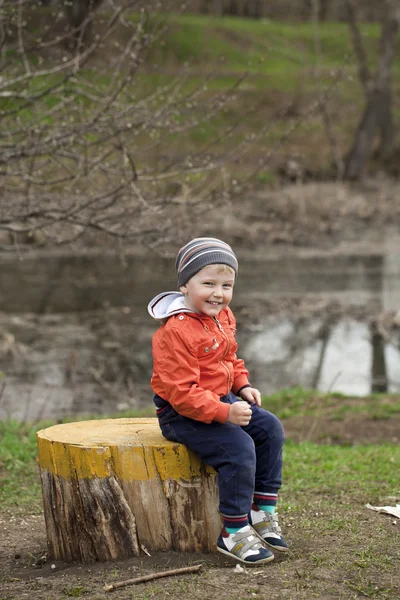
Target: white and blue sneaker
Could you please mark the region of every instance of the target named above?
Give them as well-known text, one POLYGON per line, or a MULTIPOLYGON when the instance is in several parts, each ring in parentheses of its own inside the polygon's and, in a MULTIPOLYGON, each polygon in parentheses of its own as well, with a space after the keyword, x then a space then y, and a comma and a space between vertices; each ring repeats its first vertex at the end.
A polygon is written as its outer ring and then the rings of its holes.
POLYGON ((233 534, 229 534, 224 527, 217 541, 217 550, 243 564, 250 566, 257 566, 272 561, 274 557, 273 553, 260 541, 250 525, 246 525, 233 534))
POLYGON ((255 505, 253 505, 249 519, 251 526, 261 541, 262 541, 274 550, 285 552, 289 551, 288 545, 282 535, 281 529, 279 525, 277 514, 271 514, 262 510, 255 505))

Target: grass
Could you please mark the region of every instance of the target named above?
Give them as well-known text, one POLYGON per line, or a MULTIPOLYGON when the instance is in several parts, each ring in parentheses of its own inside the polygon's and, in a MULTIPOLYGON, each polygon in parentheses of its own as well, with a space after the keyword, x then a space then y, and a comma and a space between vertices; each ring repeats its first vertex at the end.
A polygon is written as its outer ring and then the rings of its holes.
MULTIPOLYGON (((329 506, 334 487, 334 492, 346 494, 350 488, 359 496, 363 496, 366 502, 377 503, 382 502, 385 497, 400 493, 398 474, 400 467, 400 447, 394 444, 362 445, 351 447, 332 445, 320 445, 309 442, 295 443, 288 440, 285 447, 285 495, 291 501, 285 501, 285 506, 296 512, 302 509, 301 495, 304 488, 324 499, 323 505, 329 506)), ((0 509, 28 510, 38 511, 41 505, 40 485, 36 463, 36 445, 35 434, 38 427, 27 427, 10 422, 3 425, 0 435, 1 440, 0 461, 0 509)))
POLYGON ((285 447, 285 485, 289 490, 289 495, 302 491, 306 486, 309 491, 313 491, 326 496, 329 505, 333 484, 335 493, 346 492, 350 488, 356 487, 355 491, 358 496, 364 496, 368 502, 376 502, 395 493, 400 494, 398 475, 400 468, 400 447, 396 444, 385 443, 377 445, 373 444, 352 446, 330 445, 320 445, 309 442, 294 443, 288 440, 285 447))
MULTIPOLYGON (((339 66, 353 53, 347 24, 335 22, 320 23, 318 27, 320 54, 316 50, 314 25, 310 23, 284 23, 276 21, 255 20, 226 17, 217 19, 210 16, 192 15, 180 15, 170 18, 169 28, 160 45, 154 48, 150 56, 150 63, 166 64, 188 62, 196 65, 207 64, 211 67, 217 67, 221 71, 248 71, 252 73, 277 75, 311 66, 319 61, 330 67, 339 66)), ((370 67, 374 67, 377 40, 380 34, 379 24, 361 24, 361 31, 370 63, 370 67)))
MULTIPOLYGON (((365 504, 379 505, 394 504, 400 500, 399 474, 400 466, 400 449, 399 444, 321 445, 306 441, 298 443, 287 439, 284 452, 283 486, 280 494, 279 509, 285 534, 291 546, 289 557, 279 557, 264 569, 246 569, 244 573, 233 574, 232 566, 212 555, 189 555, 177 553, 157 553, 150 557, 140 557, 117 564, 104 564, 100 580, 98 570, 85 569, 85 581, 81 579, 84 571, 71 569, 64 571, 62 578, 55 572, 51 579, 52 586, 48 593, 38 581, 46 578, 36 576, 38 572, 34 570, 30 590, 38 589, 46 600, 86 597, 89 589, 92 600, 104 600, 103 583, 133 577, 159 569, 163 570, 200 561, 204 563, 201 573, 193 577, 172 577, 127 588, 122 598, 162 600, 166 598, 201 600, 223 592, 224 600, 264 598, 270 595, 270 590, 282 590, 282 596, 298 600, 314 598, 398 600, 400 594, 398 528, 393 518, 375 513, 365 508, 365 504)), ((20 424, 9 421, 0 425, 0 514, 6 512, 21 516, 41 513, 40 485, 35 461, 36 451, 35 431, 52 423, 20 424)), ((384 394, 363 398, 349 398, 334 394, 326 395, 296 387, 263 398, 263 405, 279 414, 301 419, 305 415, 314 416, 316 409, 333 415, 339 408, 344 419, 356 409, 373 418, 378 407, 398 407, 399 397, 384 394)), ((28 581, 20 580, 16 568, 31 567, 43 553, 43 549, 32 555, 38 541, 27 533, 24 542, 27 554, 22 556, 13 571, 11 566, 0 579, 8 599, 20 597, 27 589, 28 581)), ((128 412, 122 416, 145 416, 145 412, 128 412)), ((3 517, 3 523, 8 522, 8 516, 3 517)))
MULTIPOLYGON (((361 103, 363 96, 358 80, 346 23, 320 23, 318 31, 322 53, 316 54, 314 26, 309 23, 285 23, 234 18, 213 18, 207 15, 169 15, 169 26, 165 34, 151 49, 140 72, 125 90, 122 102, 128 105, 147 97, 163 86, 170 85, 176 75, 188 67, 188 75, 180 84, 180 99, 195 89, 202 89, 197 106, 193 106, 192 113, 199 117, 212 96, 227 89, 239 78, 247 74, 238 91, 236 100, 227 113, 220 113, 217 117, 194 128, 185 139, 166 135, 164 141, 169 153, 173 143, 181 150, 183 141, 185 151, 195 150, 216 137, 252 104, 256 105, 261 101, 272 109, 286 104, 290 100, 309 95, 314 100, 318 89, 332 81, 332 68, 346 67, 340 82, 340 95, 334 98, 340 114, 340 125, 346 133, 349 124, 354 125, 354 115, 347 116, 350 98, 352 106, 361 103), (314 78, 313 67, 318 63, 321 68, 318 77, 314 78)), ((82 114, 89 114, 96 103, 89 100, 85 93, 93 85, 99 94, 106 93, 113 74, 109 61, 99 70, 103 57, 110 61, 119 51, 113 44, 128 34, 123 29, 116 32, 94 58, 73 80, 31 107, 23 108, 18 116, 29 125, 38 122, 48 109, 57 105, 64 96, 76 91, 82 114)), ((376 46, 380 31, 378 25, 361 25, 364 42, 372 66, 375 60, 376 46)), ((241 133, 258 131, 269 120, 275 121, 272 113, 264 108, 251 118, 246 117, 241 133)), ((34 93, 55 83, 58 76, 50 75, 32 78, 25 92, 34 93)), ((280 129, 287 130, 287 125, 273 122, 272 133, 256 147, 256 155, 282 137, 280 129)), ((16 108, 24 101, 13 98, 2 98, 0 108, 6 110, 16 108)), ((318 117, 316 125, 318 135, 324 135, 322 122, 318 117)), ((43 117, 44 122, 51 127, 57 117, 43 117)), ((223 140, 227 146, 237 144, 237 138, 223 140)), ((139 149, 146 145, 141 137, 136 140, 139 149)), ((161 94, 158 101, 154 109, 162 107, 163 99, 161 94)), ((78 118, 76 111, 67 116, 73 120, 78 118)), ((259 184, 271 184, 267 176, 259 184)), ((303 132, 308 147, 310 144, 307 132, 303 132)), ((131 20, 135 22, 138 15, 132 15, 131 20)), ((152 29, 151 21, 147 28, 152 29)))
POLYGON ((376 420, 387 419, 396 414, 400 414, 400 395, 384 394, 375 394, 365 397, 346 397, 339 393, 324 394, 314 390, 309 390, 299 387, 283 389, 263 399, 263 406, 282 419, 294 417, 326 415, 333 419, 341 419, 350 414, 365 414, 376 420))
MULTIPOLYGON (((165 34, 154 43, 133 80, 126 86, 119 99, 121 107, 133 107, 132 122, 141 121, 143 108, 148 116, 145 127, 135 127, 125 136, 125 142, 135 160, 137 170, 163 172, 166 158, 179 166, 187 155, 196 157, 196 164, 202 165, 233 153, 226 161, 228 176, 223 179, 214 170, 205 178, 204 185, 226 185, 226 180, 246 181, 249 176, 253 186, 261 189, 277 187, 281 177, 279 169, 289 156, 295 156, 306 172, 326 173, 332 163, 331 148, 320 112, 315 108, 310 112, 322 90, 327 87, 330 118, 337 148, 342 157, 347 152, 364 105, 364 95, 357 76, 357 69, 346 23, 320 23, 318 29, 320 51, 316 49, 313 23, 294 23, 226 17, 219 18, 203 15, 171 14, 152 17, 146 25, 148 34, 166 17, 168 24, 165 34), (168 115, 168 127, 159 127, 155 113, 166 114, 166 99, 175 98, 176 103, 168 115), (242 78, 240 85, 234 93, 228 90, 242 78), (336 84, 334 72, 338 69, 342 72, 336 84), (223 93, 227 95, 226 102, 220 100, 223 93), (210 108, 218 104, 215 114, 210 108), (259 172, 253 173, 258 164, 259 172)), ((25 131, 36 131, 39 136, 49 137, 59 122, 76 125, 89 119, 109 90, 115 88, 113 65, 129 37, 129 26, 118 27, 86 65, 67 82, 62 83, 63 74, 35 77, 19 90, 30 96, 60 81, 60 87, 31 105, 25 106, 25 100, 12 97, 0 98, 0 111, 18 111, 3 119, 4 129, 9 131, 16 144, 24 141, 25 131), (76 100, 64 110, 62 100, 76 94, 76 100)), ((75 167, 66 156, 85 151, 89 158, 110 149, 108 137, 89 129, 78 138, 65 138, 64 142, 71 145, 59 165, 60 173, 68 179, 75 167)), ((361 23, 360 27, 371 68, 375 62, 380 26, 361 23)), ((52 180, 53 161, 45 155, 41 165, 43 179, 52 191, 63 192, 52 180)), ((91 171, 81 182, 81 193, 103 185, 91 171)), ((53 53, 32 57, 32 70, 52 65, 53 53)), ((394 98, 399 81, 399 61, 395 61, 393 73, 394 98)), ((157 184, 157 194, 167 194, 169 182, 157 184)), ((143 193, 154 193, 153 182, 148 184, 142 180, 143 193)), ((34 17, 32 26, 40 30, 42 21, 34 17)), ((134 28, 139 15, 131 14, 130 20, 134 28)), ((95 25, 99 34, 103 25, 100 17, 95 25)), ((183 180, 178 175, 170 180, 173 185, 183 180)), ((113 145, 110 157, 118 155, 113 145)), ((54 59, 60 61, 60 52, 55 52, 54 59)))
MULTIPOLYGON (((329 503, 330 494, 344 492, 356 485, 357 493, 365 496, 366 501, 380 502, 385 496, 400 492, 397 475, 400 469, 400 447, 393 444, 343 446, 339 445, 321 445, 306 441, 297 443, 287 439, 285 447, 285 485, 288 495, 298 495, 304 487, 317 493, 321 499, 325 494, 329 503)), ((36 431, 54 424, 50 422, 31 424, 8 420, 0 424, 0 509, 37 510, 41 507, 40 485, 36 463, 36 431)), ((263 398, 263 406, 281 418, 328 415, 333 419, 356 413, 368 415, 372 418, 387 418, 400 412, 400 397, 381 393, 367 398, 349 398, 336 394, 325 394, 301 388, 290 388, 263 398)), ((152 408, 121 413, 115 417, 138 417, 155 416, 152 408)), ((301 502, 295 506, 291 500, 292 509, 301 509, 301 502)), ((96 417, 95 418, 109 418, 109 416, 96 417)))
MULTIPOLYGON (((338 150, 342 156, 347 152, 364 103, 364 95, 359 82, 346 23, 321 23, 318 29, 321 51, 316 51, 314 26, 309 23, 287 23, 183 14, 166 16, 169 21, 165 35, 156 41, 138 72, 119 97, 120 107, 133 107, 132 122, 141 121, 143 108, 147 113, 146 127, 136 126, 126 134, 124 141, 135 159, 137 171, 164 172, 166 159, 179 165, 189 156, 194 156, 197 165, 209 164, 220 157, 226 157, 227 175, 222 178, 217 170, 206 174, 203 187, 225 185, 233 179, 240 182, 251 178, 251 185, 261 189, 277 187, 280 180, 280 168, 287 160, 286 155, 296 157, 305 171, 326 173, 332 162, 331 149, 321 116, 314 103, 324 87, 328 88, 330 116, 338 150), (168 116, 168 127, 158 125, 156 113, 168 116), (335 84, 335 68, 343 71, 335 84), (175 104, 166 111, 166 99, 175 104), (242 80, 234 92, 229 89, 242 80), (259 172, 253 173, 258 164, 259 172)), ((35 77, 20 90, 30 96, 60 81, 59 87, 32 105, 25 106, 25 100, 12 97, 0 98, 0 111, 18 111, 2 120, 16 144, 23 142, 26 130, 47 138, 62 123, 78 125, 88 120, 111 89, 115 89, 113 65, 129 36, 129 27, 124 26, 115 31, 85 67, 63 84, 61 74, 35 77), (63 99, 76 95, 75 101, 64 109, 63 99)), ((60 174, 68 179, 75 165, 66 157, 84 152, 91 158, 110 149, 109 137, 90 129, 76 138, 64 138, 68 148, 59 164, 60 174)), ((376 46, 380 31, 378 25, 362 24, 361 29, 371 67, 375 62, 376 46)), ((63 193, 63 186, 53 183, 53 161, 45 155, 40 165, 42 178, 53 192, 63 193)), ((103 186, 93 170, 80 181, 80 192, 103 186)), ((156 194, 169 194, 167 186, 182 183, 182 175, 157 183, 156 194)), ((143 193, 155 193, 154 182, 141 181, 143 193)), ((53 59, 50 53, 40 57, 42 70, 53 59)), ((394 91, 399 84, 398 67, 394 67, 394 91)), ((119 160, 117 150, 112 146, 109 160, 119 160)), ((150 33, 158 20, 155 16, 146 26, 150 33)), ((131 20, 134 27, 139 16, 132 14, 131 20)), ((35 56, 31 59, 33 72, 37 61, 35 56)), ((102 23, 96 25, 101 32, 102 23)))
POLYGON ((21 507, 29 507, 36 511, 40 505, 40 487, 35 459, 36 455, 36 432, 39 427, 35 425, 18 423, 11 420, 0 422, 0 508, 21 507))

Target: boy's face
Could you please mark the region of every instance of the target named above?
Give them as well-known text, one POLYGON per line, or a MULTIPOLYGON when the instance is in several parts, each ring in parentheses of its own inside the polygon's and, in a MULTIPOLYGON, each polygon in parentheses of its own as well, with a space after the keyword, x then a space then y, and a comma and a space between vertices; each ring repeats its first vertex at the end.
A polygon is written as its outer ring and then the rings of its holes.
POLYGON ((188 307, 195 312, 205 314, 211 317, 215 317, 231 302, 235 280, 235 275, 220 265, 208 265, 195 274, 185 285, 180 287, 181 292, 186 295, 186 303, 188 307))

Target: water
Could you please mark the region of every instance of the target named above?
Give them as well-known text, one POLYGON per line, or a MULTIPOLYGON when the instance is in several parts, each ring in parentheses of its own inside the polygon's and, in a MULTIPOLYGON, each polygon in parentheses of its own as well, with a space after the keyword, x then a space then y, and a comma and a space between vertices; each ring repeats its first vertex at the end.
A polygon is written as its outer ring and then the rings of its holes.
POLYGON ((317 387, 324 392, 335 391, 351 395, 368 395, 372 390, 372 361, 373 353, 369 328, 367 324, 351 320, 338 322, 332 329, 328 338, 319 376, 317 387))
MULTIPOLYGON (((148 316, 146 310, 147 301, 160 290, 173 288, 173 259, 154 259, 154 264, 135 256, 127 257, 123 265, 117 257, 88 254, 72 257, 58 253, 48 256, 36 252, 22 262, 0 257, 0 329, 0 369, 4 374, 0 389, 0 418, 13 417, 20 420, 55 419, 84 414, 107 414, 151 404, 151 337, 157 326, 148 316)), ((319 253, 298 250, 295 255, 240 255, 241 269, 233 304, 238 320, 238 337, 241 357, 245 359, 253 384, 267 395, 283 387, 298 386, 362 396, 378 390, 400 394, 400 236, 393 228, 389 228, 382 247, 368 253, 319 253)))
POLYGON ((298 322, 287 319, 274 324, 271 319, 264 322, 262 330, 250 336, 243 335, 242 354, 251 369, 252 379, 265 393, 271 393, 282 387, 299 386, 318 389, 324 392, 339 392, 347 395, 364 396, 376 391, 376 384, 380 384, 380 390, 395 393, 400 392, 400 352, 393 337, 393 343, 383 343, 384 351, 384 366, 377 362, 375 344, 382 344, 382 338, 374 334, 374 326, 347 316, 333 323, 329 320, 312 318, 298 322))
MULTIPOLYGON (((55 420, 80 415, 113 414, 123 410, 151 405, 152 394, 149 385, 152 365, 151 340, 156 324, 147 318, 135 317, 119 309, 74 315, 7 315, 7 319, 0 319, 0 331, 8 328, 8 338, 0 337, 0 354, 5 386, 0 396, 0 419, 12 417, 22 421, 32 421, 47 418, 55 420)), ((266 315, 256 323, 249 323, 247 318, 239 317, 238 339, 241 357, 245 358, 252 384, 266 395, 284 387, 299 386, 352 395, 366 395, 377 389, 400 394, 400 335, 397 327, 392 328, 390 337, 386 341, 376 334, 376 328, 367 321, 344 315, 333 318, 323 311, 318 315, 266 315)))

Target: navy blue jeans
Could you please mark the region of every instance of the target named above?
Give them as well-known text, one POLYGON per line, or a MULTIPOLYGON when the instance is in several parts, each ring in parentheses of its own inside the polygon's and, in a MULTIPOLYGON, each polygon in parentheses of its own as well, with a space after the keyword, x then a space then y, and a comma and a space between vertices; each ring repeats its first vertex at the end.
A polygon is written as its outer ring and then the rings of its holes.
MULTIPOLYGON (((153 398, 157 408, 160 426, 163 436, 170 441, 184 444, 196 453, 203 462, 211 466, 217 471, 220 501, 219 508, 221 513, 228 516, 244 515, 250 512, 253 499, 253 491, 277 494, 282 482, 282 451, 284 440, 283 426, 276 416, 255 405, 250 405, 253 414, 250 423, 243 427, 229 423, 222 424, 215 422, 208 424, 179 415, 169 404, 157 395, 153 398)), ((240 400, 231 393, 220 400, 231 404, 240 400)))

